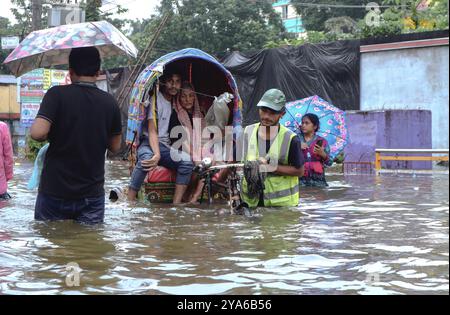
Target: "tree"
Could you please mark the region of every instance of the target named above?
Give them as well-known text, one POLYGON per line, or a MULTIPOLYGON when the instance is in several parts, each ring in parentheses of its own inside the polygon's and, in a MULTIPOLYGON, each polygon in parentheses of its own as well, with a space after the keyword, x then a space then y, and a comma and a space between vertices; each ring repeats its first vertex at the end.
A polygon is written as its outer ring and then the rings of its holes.
MULTIPOLYGON (((8 18, 2 17, 0 17, 0 37, 9 36, 17 36, 20 34, 20 30, 16 27, 12 25, 8 18)), ((10 73, 6 66, 2 63, 7 57, 11 51, 10 50, 6 50, 0 49, 0 74, 8 74, 10 73)))
MULTIPOLYGON (((86 13, 86 22, 107 21, 113 25, 118 29, 123 32, 127 24, 131 22, 130 20, 124 19, 113 18, 113 15, 119 15, 127 12, 129 10, 122 6, 118 5, 109 10, 105 11, 101 11, 102 4, 102 0, 86 0, 81 4, 86 13)), ((122 56, 116 56, 112 57, 103 59, 103 69, 110 69, 124 66, 128 64, 127 58, 122 56)))
MULTIPOLYGON (((14 6, 11 10, 17 21, 17 28, 21 30, 21 33, 15 35, 20 35, 22 39, 29 34, 32 30, 32 24, 33 26, 32 19, 32 0, 11 0, 11 2, 14 6)), ((45 28, 47 27, 48 6, 44 6, 42 12, 41 20, 42 22, 42 27, 45 28)))
POLYGON ((344 16, 342 17, 337 17, 328 19, 325 23, 325 28, 328 34, 333 34, 337 35, 344 34, 356 34, 357 32, 357 24, 353 19, 349 17, 344 16))
POLYGON ((448 0, 433 0, 429 1, 419 0, 384 0, 382 4, 389 7, 380 13, 380 21, 375 25, 368 25, 363 19, 360 23, 363 37, 378 36, 383 36, 395 34, 418 32, 448 29, 448 0))
POLYGON ((311 0, 307 1, 301 0, 291 0, 292 5, 295 7, 299 15, 301 15, 303 24, 307 31, 325 31, 325 23, 328 19, 346 16, 356 21, 363 19, 367 12, 365 8, 366 4, 374 1, 348 0, 311 0), (338 7, 340 5, 344 5, 348 7, 338 7), (349 7, 350 6, 356 6, 354 7, 349 7))
POLYGON ((102 6, 102 0, 87 0, 85 4, 84 3, 86 14, 86 22, 95 21, 100 21, 101 19, 101 13, 102 13, 100 9, 102 6))
POLYGON ((102 0, 85 0, 81 5, 84 10, 85 10, 86 14, 86 22, 92 22, 105 20, 109 22, 122 31, 126 24, 132 21, 129 20, 113 18, 112 15, 119 15, 127 12, 129 10, 120 5, 117 5, 111 9, 104 11, 101 10, 102 4, 102 0))
MULTIPOLYGON (((195 47, 212 54, 235 50, 242 50, 261 49, 269 41, 283 38, 287 36, 280 17, 273 9, 268 1, 215 0, 180 0, 176 1, 164 0, 158 10, 158 15, 149 20, 144 34, 137 35, 139 42, 147 43, 160 22, 163 14, 171 10, 174 14, 162 32, 157 44, 156 51, 161 55, 167 52, 189 47, 195 47)), ((152 58, 158 57, 154 54, 152 58)))

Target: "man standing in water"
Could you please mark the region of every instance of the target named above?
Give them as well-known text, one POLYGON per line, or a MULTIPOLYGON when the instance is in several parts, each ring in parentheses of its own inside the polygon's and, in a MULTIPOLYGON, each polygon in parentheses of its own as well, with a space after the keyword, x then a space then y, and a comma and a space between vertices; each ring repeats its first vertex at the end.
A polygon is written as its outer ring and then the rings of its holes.
POLYGON ((299 202, 299 177, 303 176, 304 170, 304 159, 300 149, 301 145, 299 138, 291 131, 279 123, 285 112, 286 99, 284 93, 277 89, 273 89, 266 92, 261 100, 258 104, 260 119, 260 123, 249 126, 245 129, 244 136, 244 161, 258 161, 261 165, 265 166, 267 173, 264 180, 264 190, 259 192, 259 196, 254 196, 249 193, 249 185, 244 177, 242 184, 242 199, 251 207, 282 207, 297 206, 299 202))
POLYGON ((134 201, 149 171, 159 165, 172 169, 177 171, 176 183, 173 204, 177 205, 182 203, 182 199, 190 181, 194 166, 190 156, 171 147, 170 134, 169 126, 173 108, 173 104, 180 91, 182 80, 181 75, 167 72, 160 78, 161 86, 161 92, 155 90, 155 94, 151 98, 152 100, 148 110, 147 123, 143 124, 142 134, 139 147, 137 151, 138 162, 132 173, 128 194, 129 201, 134 201))
POLYGON ((41 221, 73 220, 86 224, 97 224, 103 222, 105 209, 105 193, 104 189, 105 157, 107 149, 116 152, 120 150, 122 135, 121 115, 116 101, 111 95, 98 89, 95 83, 100 71, 101 61, 99 51, 93 47, 72 49, 69 59, 69 70, 72 84, 67 86, 59 86, 51 88, 44 97, 37 117, 31 129, 31 137, 35 140, 41 142, 48 140, 50 144, 44 163, 35 210, 35 219, 41 221))

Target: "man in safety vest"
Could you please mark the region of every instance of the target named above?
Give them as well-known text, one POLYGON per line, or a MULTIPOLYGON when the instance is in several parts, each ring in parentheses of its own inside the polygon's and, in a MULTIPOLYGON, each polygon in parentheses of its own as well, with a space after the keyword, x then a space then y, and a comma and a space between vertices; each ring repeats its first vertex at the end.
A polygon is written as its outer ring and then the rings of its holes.
POLYGON ((299 177, 303 176, 304 172, 304 159, 301 149, 301 142, 297 135, 279 123, 285 112, 286 98, 283 92, 277 89, 273 89, 266 92, 257 106, 259 109, 260 123, 249 126, 245 129, 244 136, 244 147, 243 158, 244 162, 255 161, 259 161, 260 166, 259 168, 263 175, 260 181, 264 181, 259 190, 251 189, 250 184, 244 177, 242 184, 242 198, 251 208, 258 207, 283 207, 298 206, 299 200, 299 177))

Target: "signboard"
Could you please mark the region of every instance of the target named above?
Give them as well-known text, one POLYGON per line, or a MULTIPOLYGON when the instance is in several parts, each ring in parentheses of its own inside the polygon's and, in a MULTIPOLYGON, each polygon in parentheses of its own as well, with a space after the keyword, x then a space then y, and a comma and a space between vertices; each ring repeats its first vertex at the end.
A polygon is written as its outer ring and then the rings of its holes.
POLYGON ((2 37, 1 40, 1 48, 5 50, 14 49, 20 44, 20 38, 17 36, 13 36, 11 37, 2 37))
POLYGON ((59 85, 66 85, 71 84, 70 76, 68 72, 69 71, 61 70, 52 70, 51 73, 51 80, 52 86, 59 85))
POLYGON ((44 68, 43 75, 43 90, 49 90, 52 86, 52 77, 51 70, 45 69, 44 68))
POLYGON ((19 101, 21 105, 21 127, 31 127, 39 110, 42 101, 47 90, 54 86, 70 84, 70 79, 68 71, 43 69, 36 69, 26 74, 19 78, 20 91, 19 92, 19 101))
POLYGON ((85 11, 78 7, 62 6, 52 7, 49 12, 48 17, 48 23, 49 27, 54 27, 62 25, 75 24, 81 23, 85 22, 85 11))
POLYGON ((33 103, 21 103, 21 118, 20 122, 23 127, 31 127, 38 113, 40 106, 39 104, 33 103))

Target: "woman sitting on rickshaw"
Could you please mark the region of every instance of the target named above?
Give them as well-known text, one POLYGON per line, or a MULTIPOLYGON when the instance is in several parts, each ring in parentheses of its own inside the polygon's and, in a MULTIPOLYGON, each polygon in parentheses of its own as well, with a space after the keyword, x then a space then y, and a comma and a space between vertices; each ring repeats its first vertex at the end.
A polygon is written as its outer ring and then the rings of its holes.
MULTIPOLYGON (((206 125, 204 117, 200 107, 196 92, 192 84, 188 82, 183 82, 179 96, 177 101, 174 105, 174 109, 170 119, 169 130, 171 130, 171 138, 172 144, 187 153, 192 157, 194 164, 198 165, 204 157, 209 157, 213 158, 211 154, 203 149, 202 132, 206 125), (182 126, 182 130, 176 128, 182 126), (188 139, 187 143, 183 140, 188 139)), ((192 204, 196 204, 201 196, 204 184, 204 182, 194 175, 187 193, 185 200, 192 204)))

